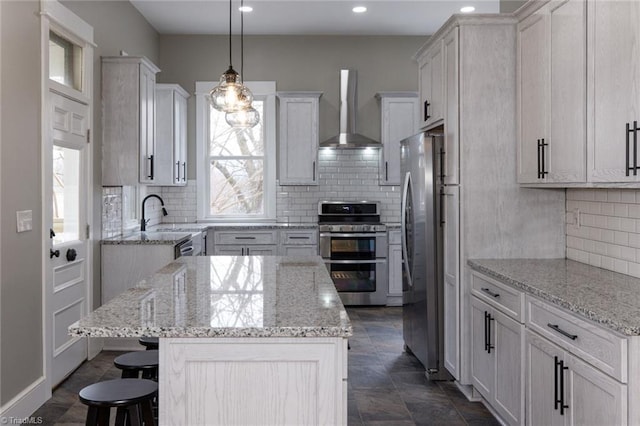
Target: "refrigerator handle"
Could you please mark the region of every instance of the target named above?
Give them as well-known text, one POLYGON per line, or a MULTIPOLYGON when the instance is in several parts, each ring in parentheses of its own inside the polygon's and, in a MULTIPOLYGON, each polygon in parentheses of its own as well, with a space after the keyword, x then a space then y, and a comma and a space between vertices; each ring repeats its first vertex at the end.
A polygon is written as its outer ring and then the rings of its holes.
POLYGON ((412 287, 412 281, 410 263, 410 259, 408 258, 406 226, 406 215, 407 199, 409 190, 410 180, 410 173, 407 172, 404 179, 402 196, 401 203, 401 238, 402 258, 405 260, 402 262, 407 277, 409 286, 412 287))

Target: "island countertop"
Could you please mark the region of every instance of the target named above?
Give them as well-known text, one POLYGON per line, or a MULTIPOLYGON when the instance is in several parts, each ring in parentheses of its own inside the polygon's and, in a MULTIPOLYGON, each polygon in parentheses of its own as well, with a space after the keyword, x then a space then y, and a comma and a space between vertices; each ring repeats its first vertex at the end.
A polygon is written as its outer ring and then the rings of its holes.
POLYGON ((321 257, 237 256, 196 256, 180 258, 118 296, 69 327, 69 334, 77 336, 100 337, 128 337, 147 336, 170 337, 347 337, 352 335, 351 324, 321 257))

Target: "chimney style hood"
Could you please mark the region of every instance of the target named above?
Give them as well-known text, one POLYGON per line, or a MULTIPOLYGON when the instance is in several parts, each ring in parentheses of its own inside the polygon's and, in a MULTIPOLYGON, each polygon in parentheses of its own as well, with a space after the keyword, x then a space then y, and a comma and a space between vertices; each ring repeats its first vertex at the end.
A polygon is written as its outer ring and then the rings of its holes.
POLYGON ((355 70, 348 70, 344 69, 340 71, 340 107, 339 134, 320 143, 321 148, 349 149, 372 148, 381 148, 381 143, 356 132, 356 115, 357 75, 355 70))

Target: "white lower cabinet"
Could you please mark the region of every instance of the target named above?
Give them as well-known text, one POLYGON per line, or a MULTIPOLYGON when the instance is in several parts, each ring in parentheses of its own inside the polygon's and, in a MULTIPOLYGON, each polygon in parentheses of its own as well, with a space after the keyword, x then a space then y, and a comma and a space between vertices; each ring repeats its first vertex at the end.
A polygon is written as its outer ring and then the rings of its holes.
POLYGON ((279 254, 282 256, 313 256, 318 255, 318 233, 317 229, 299 229, 293 230, 285 229, 280 231, 280 247, 279 254))
POLYGON ((532 425, 627 425, 627 385, 618 382, 597 369, 532 331, 526 330, 526 371, 527 393, 526 408, 527 424, 532 425))
POLYGON ((524 326, 476 297, 472 297, 472 379, 474 387, 508 424, 524 424, 524 399, 522 373, 522 340, 524 326))

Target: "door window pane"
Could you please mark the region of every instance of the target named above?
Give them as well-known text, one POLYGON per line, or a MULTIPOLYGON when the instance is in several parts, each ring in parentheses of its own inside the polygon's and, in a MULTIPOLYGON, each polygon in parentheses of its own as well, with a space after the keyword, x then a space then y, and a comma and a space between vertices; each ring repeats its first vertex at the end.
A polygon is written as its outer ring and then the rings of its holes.
POLYGON ((79 46, 50 31, 49 50, 49 78, 59 83, 70 87, 82 92, 82 48, 79 46))
POLYGON ((54 145, 53 150, 53 228, 56 235, 53 240, 54 244, 57 244, 69 241, 78 240, 80 235, 80 153, 78 150, 70 149, 54 145))

